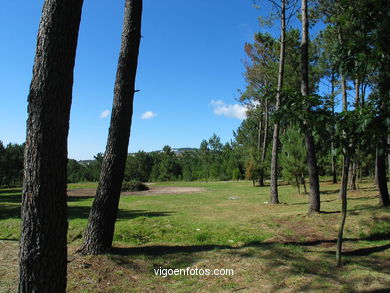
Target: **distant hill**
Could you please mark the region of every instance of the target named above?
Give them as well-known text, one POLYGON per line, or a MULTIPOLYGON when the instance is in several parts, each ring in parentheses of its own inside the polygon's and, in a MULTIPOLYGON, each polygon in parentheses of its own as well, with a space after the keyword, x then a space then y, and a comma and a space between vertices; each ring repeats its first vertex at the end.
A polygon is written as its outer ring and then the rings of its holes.
MULTIPOLYGON (((178 155, 179 155, 185 152, 190 151, 195 151, 199 149, 197 148, 193 148, 185 147, 183 148, 172 148, 172 151, 178 155)), ((163 150, 155 150, 157 151, 146 152, 146 153, 163 152, 163 150)), ((127 155, 131 155, 132 156, 136 154, 137 153, 130 153, 127 155)))

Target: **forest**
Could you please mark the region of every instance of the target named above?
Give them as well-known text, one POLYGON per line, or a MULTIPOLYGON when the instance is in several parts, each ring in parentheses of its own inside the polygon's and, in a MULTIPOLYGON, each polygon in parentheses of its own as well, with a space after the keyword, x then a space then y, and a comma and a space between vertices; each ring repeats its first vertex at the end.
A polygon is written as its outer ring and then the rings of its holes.
MULTIPOLYGON (((247 109, 246 117, 234 131, 232 140, 224 143, 217 133, 201 141, 198 145, 178 152, 167 144, 161 151, 129 153, 136 78, 140 46, 143 0, 125 0, 123 27, 106 149, 87 162, 68 158, 67 143, 72 97, 73 73, 83 1, 45 0, 37 40, 37 48, 28 99, 27 143, 3 145, 0 140, 0 242, 4 250, 4 259, 14 254, 19 244, 18 271, 0 275, 8 280, 0 283, 0 290, 14 291, 19 278, 18 292, 142 292, 214 292, 387 292, 390 288, 389 234, 390 124, 390 2, 383 0, 323 0, 317 1, 269 0, 272 10, 268 17, 258 18, 262 28, 242 47, 246 55, 243 74, 246 86, 239 91, 239 102, 247 109), (168 277, 166 283, 155 273, 158 268, 216 267, 213 258, 223 268, 234 268, 236 276, 206 277, 210 284, 202 285, 199 277, 168 277), (149 191, 125 192, 122 186, 132 181, 145 183, 149 191), (278 26, 279 35, 270 34, 271 26, 278 26), (95 271, 86 273, 91 266, 95 271)), ((263 1, 252 1, 260 9, 263 1)))

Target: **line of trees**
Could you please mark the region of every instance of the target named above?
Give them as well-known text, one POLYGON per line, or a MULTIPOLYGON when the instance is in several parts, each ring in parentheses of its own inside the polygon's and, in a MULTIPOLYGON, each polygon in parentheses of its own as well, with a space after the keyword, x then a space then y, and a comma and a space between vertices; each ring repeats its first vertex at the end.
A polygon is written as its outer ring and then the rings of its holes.
POLYGON ((8 187, 21 186, 23 179, 23 160, 24 144, 11 144, 11 143, 4 147, 2 141, 0 141, 0 186, 8 187))

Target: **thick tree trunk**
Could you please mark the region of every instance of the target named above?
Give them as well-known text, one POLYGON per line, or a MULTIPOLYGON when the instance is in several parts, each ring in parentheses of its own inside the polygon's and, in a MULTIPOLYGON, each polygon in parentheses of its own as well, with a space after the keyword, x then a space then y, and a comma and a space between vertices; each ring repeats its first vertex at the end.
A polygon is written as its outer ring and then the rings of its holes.
POLYGON ((33 71, 33 75, 28 98, 28 111, 27 132, 24 167, 24 181, 21 214, 21 231, 19 259, 20 263, 19 278, 19 292, 66 292, 67 254, 67 198, 66 194, 67 180, 67 142, 73 82, 73 73, 82 5, 83 1, 48 0, 44 2, 37 40, 37 46, 33 71))
MULTIPOLYGON (((277 179, 278 181, 278 164, 279 142, 279 123, 277 120, 274 124, 273 139, 272 151, 271 166, 271 179, 270 198, 269 202, 273 204, 279 204, 277 179)), ((284 73, 285 53, 285 36, 286 30, 285 7, 285 0, 282 0, 281 15, 281 26, 280 49, 280 54, 278 74, 278 79, 276 99, 275 110, 279 110, 281 103, 281 93, 283 86, 284 73)))
POLYGON ((356 161, 353 161, 352 164, 350 164, 349 188, 351 190, 357 190, 356 179, 357 179, 358 165, 356 161))
POLYGON ((381 112, 380 115, 381 121, 380 130, 380 134, 378 138, 376 157, 376 162, 377 180, 380 196, 380 202, 381 206, 389 206, 390 204, 389 194, 387 185, 386 170, 386 153, 387 149, 388 129, 387 123, 390 119, 390 115, 388 105, 390 98, 390 76, 389 78, 390 64, 388 60, 382 62, 379 75, 379 82, 378 86, 380 95, 380 108, 381 112))
POLYGON ((84 254, 100 254, 111 250, 115 223, 117 215, 119 200, 124 173, 128 147, 133 109, 133 100, 135 89, 134 87, 136 74, 141 31, 142 0, 126 0, 122 37, 122 41, 115 84, 113 106, 109 134, 98 187, 93 205, 90 212, 88 226, 85 233, 83 245, 79 251, 84 254))
POLYGON ((377 152, 376 160, 377 170, 377 174, 378 186, 380 198, 380 205, 383 206, 389 206, 390 204, 389 194, 387 185, 386 170, 386 166, 385 159, 386 161, 386 156, 383 150, 384 149, 378 149, 377 152))
MULTIPOLYGON (((320 202, 319 181, 315 146, 314 139, 310 130, 310 126, 306 122, 305 137, 305 142, 307 153, 308 172, 309 176, 310 188, 310 200, 308 212, 310 214, 314 212, 320 212, 320 202)), ((308 97, 309 95, 309 84, 308 75, 309 71, 308 30, 307 5, 307 0, 302 0, 302 29, 301 52, 301 92, 303 96, 308 97)), ((308 108, 307 111, 311 111, 308 108)))
POLYGON ((336 258, 337 266, 340 267, 341 265, 342 243, 343 241, 343 235, 344 227, 346 219, 347 211, 347 193, 348 175, 349 163, 349 159, 345 154, 344 157, 343 164, 342 183, 341 188, 342 212, 340 224, 338 234, 337 241, 336 258))

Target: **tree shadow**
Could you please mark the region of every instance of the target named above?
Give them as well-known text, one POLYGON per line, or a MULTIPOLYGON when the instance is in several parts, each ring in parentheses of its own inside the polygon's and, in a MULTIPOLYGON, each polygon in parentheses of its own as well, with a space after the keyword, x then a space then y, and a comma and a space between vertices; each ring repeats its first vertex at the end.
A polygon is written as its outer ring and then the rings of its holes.
POLYGON ((333 190, 322 190, 320 191, 320 195, 336 194, 339 193, 340 189, 335 189, 333 190))
POLYGON ((0 189, 0 195, 3 194, 21 194, 22 192, 22 188, 13 188, 11 189, 0 189))
POLYGON ((94 196, 69 196, 68 194, 67 201, 68 202, 76 202, 81 201, 90 200, 94 198, 94 196))
MULTIPOLYGON (((117 220, 126 220, 133 219, 139 217, 149 217, 147 218, 156 217, 160 217, 169 216, 175 213, 176 212, 170 211, 166 211, 156 212, 144 210, 129 210, 119 209, 118 211, 117 220)), ((72 219, 81 218, 87 219, 89 216, 90 211, 90 207, 84 206, 69 206, 68 209, 68 219, 72 219)))
POLYGON ((367 256, 373 253, 378 252, 384 251, 390 248, 390 244, 385 244, 387 245, 377 246, 371 247, 358 249, 351 251, 344 252, 343 254, 347 256, 367 256))
POLYGON ((20 205, 2 204, 0 204, 0 219, 21 218, 20 217, 21 213, 21 209, 20 205))
POLYGON ((18 203, 20 204, 22 199, 22 195, 19 193, 15 193, 15 195, 0 195, 0 204, 7 203, 18 203))
POLYGON ((339 211, 320 211, 320 214, 338 214, 341 212, 339 211))

